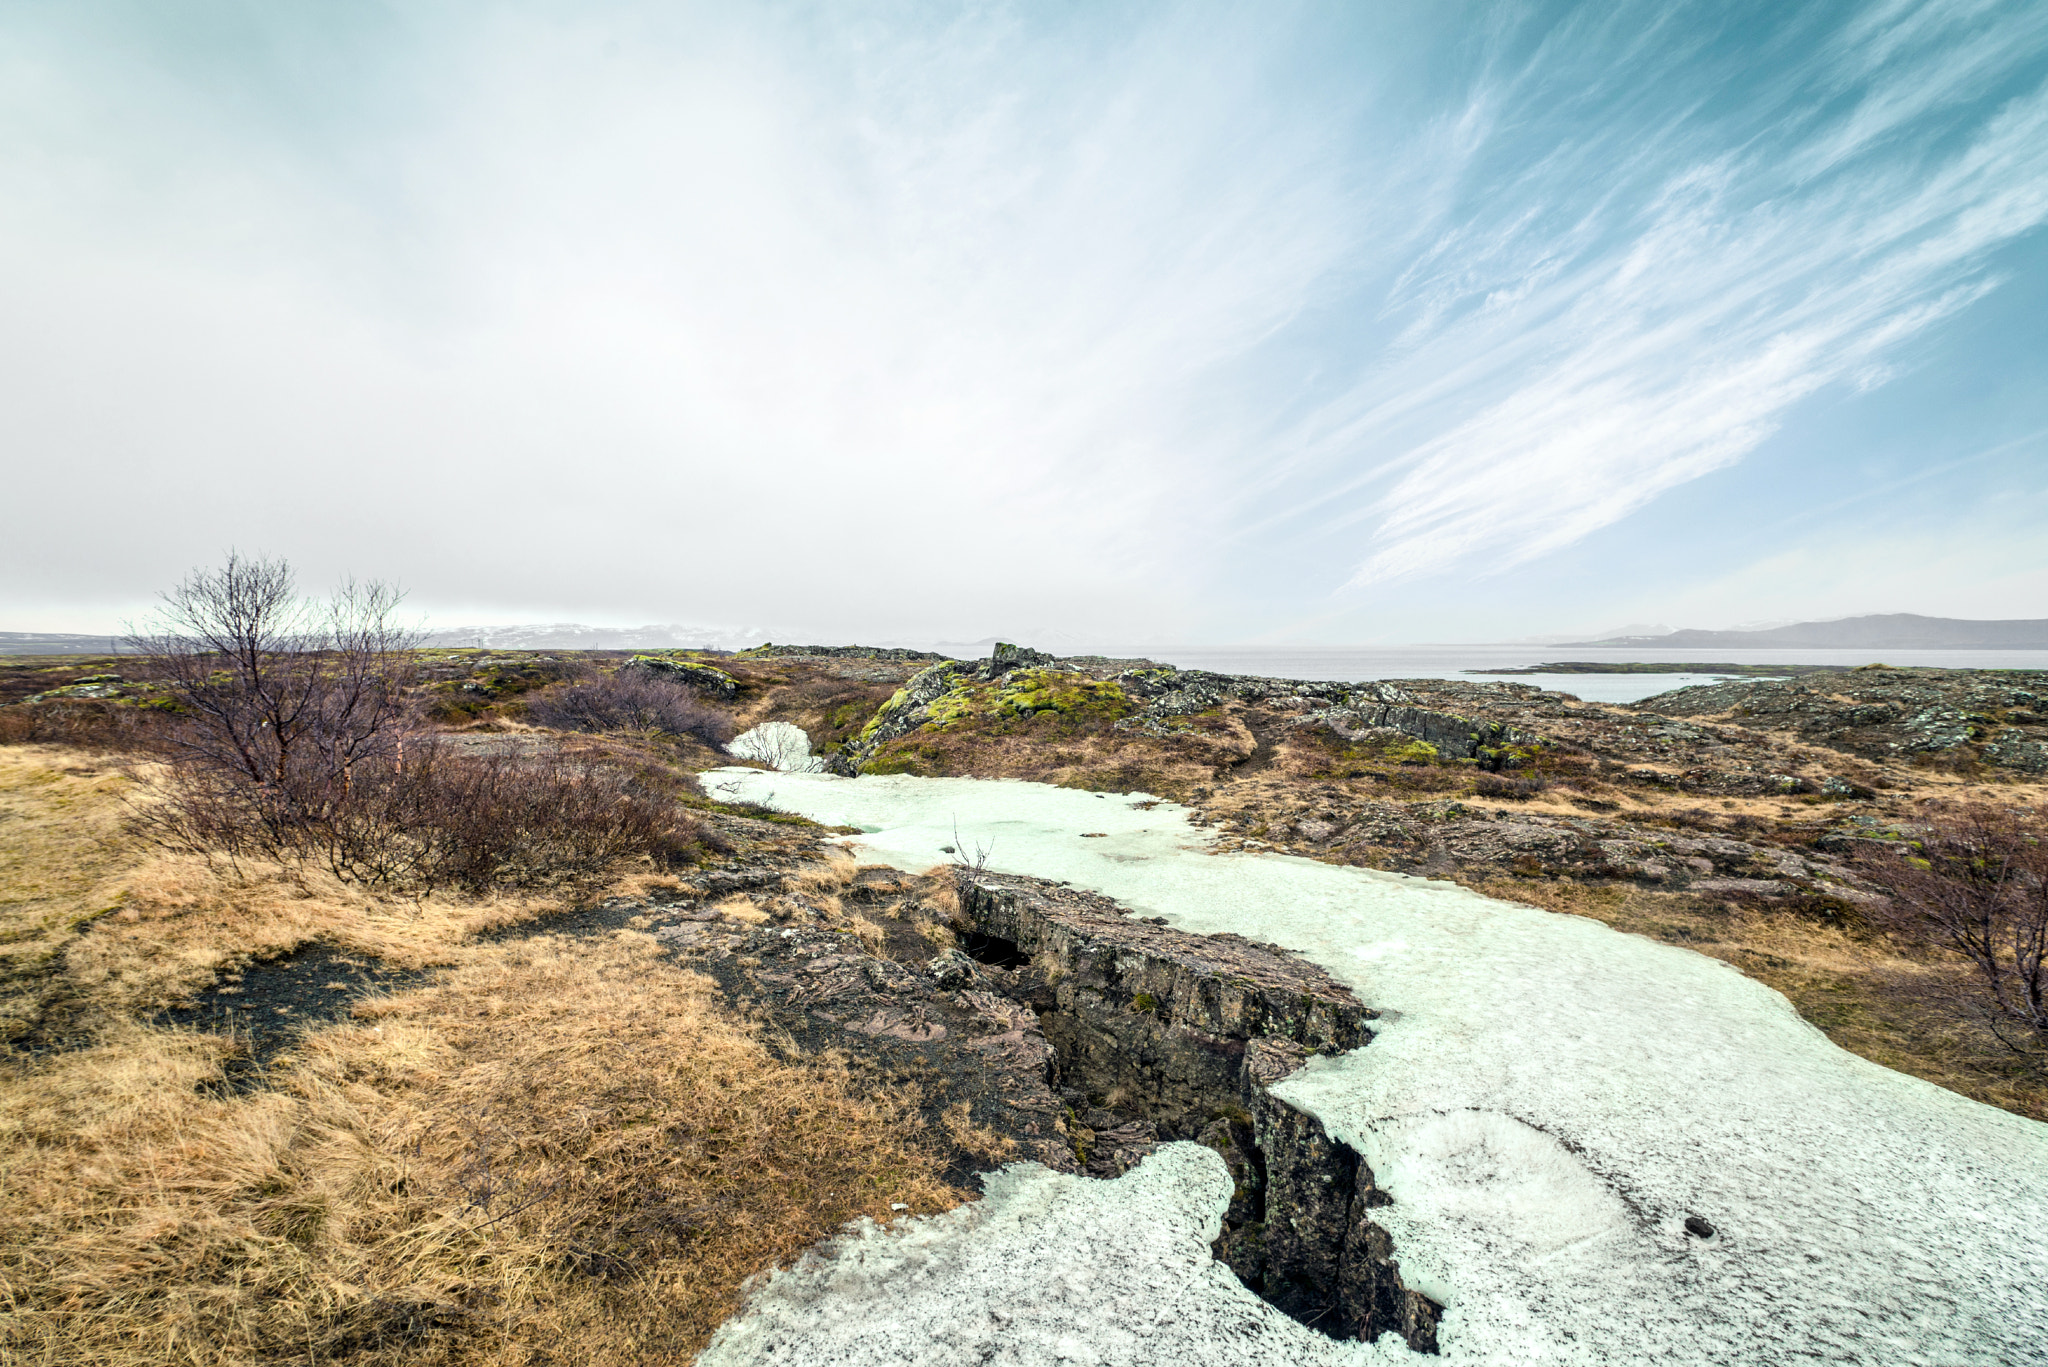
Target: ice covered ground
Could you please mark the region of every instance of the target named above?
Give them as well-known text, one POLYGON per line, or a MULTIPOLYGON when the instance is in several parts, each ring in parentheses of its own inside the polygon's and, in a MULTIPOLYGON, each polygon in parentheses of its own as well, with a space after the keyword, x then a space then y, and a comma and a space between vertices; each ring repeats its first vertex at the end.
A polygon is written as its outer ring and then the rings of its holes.
MULTIPOLYGON (((1709 1363, 2030 1364, 2048 1361, 2048 1129, 1848 1055, 1798 1019, 1781 997, 1714 960, 1570 918, 1486 899, 1453 886, 1269 855, 1212 856, 1175 806, 1013 782, 725 771, 705 776, 706 786, 868 832, 849 839, 865 857, 917 871, 947 859, 943 845, 990 846, 990 868, 1072 881, 1195 932, 1231 931, 1284 945, 1325 966, 1386 1015, 1370 1047, 1305 1069, 1279 1089, 1360 1150, 1396 1203, 1376 1213, 1392 1234, 1405 1279, 1447 1306, 1441 1337, 1445 1363, 1709 1363), (1712 1223, 1710 1239, 1685 1233, 1689 1215, 1712 1223)), ((1173 1146, 1115 1183, 1029 1172, 1007 1174, 976 1208, 842 1239, 834 1254, 781 1277, 715 1340, 705 1362, 1360 1362, 1408 1355, 1392 1335, 1373 1345, 1333 1343, 1278 1316, 1204 1259, 1222 1169, 1194 1146, 1173 1146)))

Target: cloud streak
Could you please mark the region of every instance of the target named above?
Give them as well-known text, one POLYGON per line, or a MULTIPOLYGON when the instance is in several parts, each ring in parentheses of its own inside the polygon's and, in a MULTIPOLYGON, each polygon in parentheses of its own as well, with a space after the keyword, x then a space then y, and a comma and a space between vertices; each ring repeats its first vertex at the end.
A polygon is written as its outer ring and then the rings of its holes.
POLYGON ((1420 318, 1401 339, 1402 357, 1315 416, 1300 441, 1302 473, 1330 483, 1291 508, 1290 517, 1335 532, 1370 523, 1369 549, 1350 581, 1354 588, 1477 566, 1504 571, 1561 548, 1630 514, 1661 494, 1742 459, 1773 434, 1793 407, 1828 385, 1879 385, 1908 344, 1997 286, 1992 254, 2048 220, 2048 92, 2037 82, 1913 158, 1855 159, 1884 136, 1901 137, 1917 113, 1965 104, 1993 64, 2022 65, 2011 39, 2038 32, 1967 33, 1916 61, 1879 42, 1890 30, 1869 22, 1799 77, 1802 86, 1828 83, 1855 57, 1873 82, 1845 116, 1807 119, 1811 129, 1790 147, 1772 143, 1694 160, 1683 124, 1667 129, 1633 160, 1659 177, 1639 204, 1611 194, 1561 229, 1545 226, 1544 204, 1572 199, 1570 188, 1538 178, 1481 221, 1455 224, 1406 274, 1400 286, 1420 318), (1342 475, 1359 452, 1372 452, 1381 484, 1342 475), (1403 440, 1418 411, 1439 415, 1440 431, 1403 440))

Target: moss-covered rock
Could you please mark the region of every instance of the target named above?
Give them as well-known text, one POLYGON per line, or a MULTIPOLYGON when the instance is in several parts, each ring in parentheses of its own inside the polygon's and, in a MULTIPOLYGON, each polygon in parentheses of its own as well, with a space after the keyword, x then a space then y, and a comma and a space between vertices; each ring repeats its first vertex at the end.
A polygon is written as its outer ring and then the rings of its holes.
POLYGON ((1082 674, 1042 668, 1016 669, 1005 678, 993 698, 990 710, 997 717, 1024 717, 1048 713, 1075 720, 1089 719, 1112 723, 1135 711, 1136 704, 1115 681, 1099 681, 1082 674))
POLYGON ((703 695, 730 702, 739 692, 739 682, 731 675, 715 667, 695 661, 668 656, 635 655, 621 668, 645 670, 680 682, 703 695))

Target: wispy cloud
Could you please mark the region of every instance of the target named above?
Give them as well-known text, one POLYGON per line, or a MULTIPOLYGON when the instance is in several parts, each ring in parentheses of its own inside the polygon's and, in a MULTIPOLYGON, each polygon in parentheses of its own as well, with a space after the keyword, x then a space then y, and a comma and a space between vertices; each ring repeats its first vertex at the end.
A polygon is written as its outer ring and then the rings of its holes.
MULTIPOLYGON (((1885 43, 1893 28, 1871 22, 1811 60, 1800 83, 1841 89, 1847 67, 1871 82, 1845 112, 1826 119, 1795 105, 1782 115, 1808 127, 1791 146, 1773 137, 1697 159, 1695 130, 1675 124, 1632 152, 1636 166, 1663 165, 1641 201, 1600 194, 1541 179, 1516 185, 1511 199, 1447 230, 1400 281, 1417 319, 1401 338, 1401 356, 1315 415, 1297 436, 1295 481, 1321 481, 1284 515, 1334 533, 1371 527, 1353 586, 1453 570, 1511 568, 1576 541, 1673 488, 1741 459, 1775 432, 1793 406, 1829 384, 1880 384, 1905 345, 1997 285, 1992 253, 2048 220, 2048 88, 2035 84, 1911 155, 1855 160, 1855 154, 1931 109, 1981 103, 1989 70, 2024 70, 2043 26, 2024 20, 2008 29, 1956 33, 1947 47, 1885 43), (1552 227, 1556 204, 1586 204, 1579 218, 1552 227)), ((1893 16, 1893 24, 1935 24, 1925 6, 1893 16)), ((1940 15, 1952 27, 1984 10, 1940 15)))

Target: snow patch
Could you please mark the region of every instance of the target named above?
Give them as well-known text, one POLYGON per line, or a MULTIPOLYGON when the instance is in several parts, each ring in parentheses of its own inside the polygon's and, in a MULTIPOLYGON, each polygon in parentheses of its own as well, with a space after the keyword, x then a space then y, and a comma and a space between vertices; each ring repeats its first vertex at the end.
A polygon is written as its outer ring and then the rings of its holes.
POLYGON ((700 1367, 800 1363, 807 1367, 879 1363, 1100 1364, 1358 1364, 1374 1360, 1370 1346, 1322 1340, 1250 1293, 1209 1253, 1233 1188, 1221 1158, 1200 1144, 1168 1144, 1115 1181, 1096 1181, 1022 1163, 985 1176, 983 1200, 937 1217, 901 1220, 886 1228, 864 1220, 767 1281, 740 1315, 721 1328, 699 1360, 700 1367))
MULTIPOLYGON (((1011 781, 771 775, 730 769, 703 776, 708 790, 777 806, 871 833, 844 839, 865 857, 918 871, 944 862, 957 837, 989 851, 990 869, 1072 881, 1196 933, 1233 932, 1282 945, 1323 966, 1384 1014, 1369 1048, 1313 1062, 1274 1089, 1358 1150, 1394 1203, 1373 1212, 1392 1238, 1405 1280, 1447 1307, 1439 1338, 1445 1364, 1743 1364, 1811 1360, 1871 1365, 2038 1362, 2048 1319, 2048 1129, 1839 1051, 1772 990, 1705 956, 1443 884, 1275 855, 1213 855, 1183 809, 1011 781), (1689 1217, 1709 1222, 1711 1236, 1687 1232, 1689 1217)), ((1333 1344, 1289 1321, 1253 1330, 1263 1306, 1219 1267, 1197 1276, 1168 1228, 1214 1217, 1193 1186, 1153 1190, 1142 1230, 1119 1184, 1050 1176, 1063 1228, 1101 1232, 1076 1266, 1105 1288, 1158 1284, 1172 1323, 1157 1324, 1146 1301, 1083 1295, 1030 1323, 1077 1325, 1045 1338, 989 1328, 990 1362, 1210 1360, 1255 1351, 1256 1361, 1356 1361, 1367 1346, 1333 1344)), ((1020 1289, 980 1247, 995 1227, 965 1213, 918 1235, 934 1304, 956 1296, 998 1317, 1020 1289)), ((861 1301, 844 1322, 884 1336, 870 1353, 847 1331, 828 1358, 797 1347, 806 1330, 785 1318, 789 1361, 913 1361, 884 1302, 861 1301)), ((736 1335, 764 1309, 755 1305, 728 1327, 736 1335)), ((1370 1352, 1408 1354, 1385 1335, 1370 1352)), ((839 1313, 821 1290, 819 1323, 839 1313)))
POLYGON ((812 755, 808 736, 801 728, 786 722, 769 720, 735 737, 725 748, 733 756, 767 764, 777 771, 791 773, 823 773, 825 766, 824 760, 812 755))

